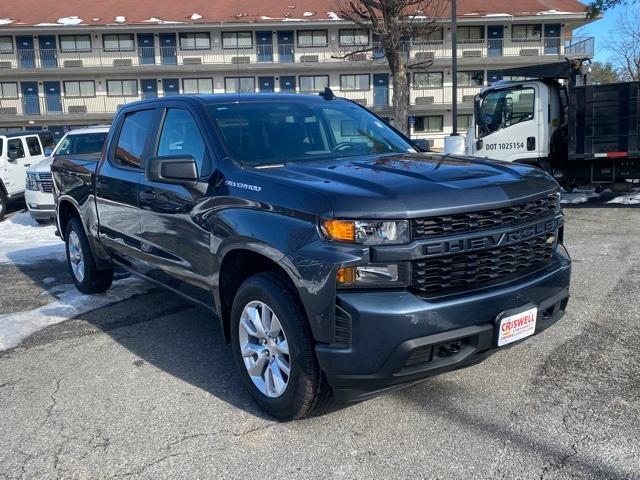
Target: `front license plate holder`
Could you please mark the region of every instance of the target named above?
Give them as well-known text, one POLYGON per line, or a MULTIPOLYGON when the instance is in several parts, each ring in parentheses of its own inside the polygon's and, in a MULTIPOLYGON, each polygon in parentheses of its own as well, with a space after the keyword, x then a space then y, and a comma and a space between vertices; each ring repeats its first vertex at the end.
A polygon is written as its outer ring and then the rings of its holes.
POLYGON ((505 311, 499 314, 496 319, 496 342, 498 347, 500 347, 513 343, 528 337, 534 334, 536 326, 538 309, 536 305, 532 304, 528 304, 521 307, 505 311))

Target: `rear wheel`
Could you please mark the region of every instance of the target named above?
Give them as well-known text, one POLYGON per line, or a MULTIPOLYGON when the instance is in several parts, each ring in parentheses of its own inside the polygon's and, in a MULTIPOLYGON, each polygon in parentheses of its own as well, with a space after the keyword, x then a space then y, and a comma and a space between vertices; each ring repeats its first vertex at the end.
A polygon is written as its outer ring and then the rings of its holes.
POLYGON ((78 217, 74 217, 68 223, 65 235, 65 240, 67 259, 69 268, 73 282, 78 290, 86 294, 101 293, 107 290, 111 285, 113 278, 113 269, 98 270, 89 245, 82 223, 78 217))
POLYGON ((264 411, 281 420, 297 419, 309 415, 319 400, 323 378, 314 353, 310 332, 306 318, 295 293, 286 280, 278 273, 265 272, 250 277, 241 285, 234 299, 231 315, 231 334, 234 357, 242 380, 249 393, 264 411))

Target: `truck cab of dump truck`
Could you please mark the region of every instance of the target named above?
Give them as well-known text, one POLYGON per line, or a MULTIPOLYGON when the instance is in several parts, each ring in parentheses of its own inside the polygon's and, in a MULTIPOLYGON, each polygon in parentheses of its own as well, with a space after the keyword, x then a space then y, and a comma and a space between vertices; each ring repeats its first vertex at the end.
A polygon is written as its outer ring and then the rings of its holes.
POLYGON ((552 139, 565 122, 566 91, 563 85, 553 80, 528 80, 526 81, 503 81, 484 89, 475 99, 474 121, 468 133, 466 146, 467 154, 477 157, 529 164, 546 168, 551 154, 552 139))

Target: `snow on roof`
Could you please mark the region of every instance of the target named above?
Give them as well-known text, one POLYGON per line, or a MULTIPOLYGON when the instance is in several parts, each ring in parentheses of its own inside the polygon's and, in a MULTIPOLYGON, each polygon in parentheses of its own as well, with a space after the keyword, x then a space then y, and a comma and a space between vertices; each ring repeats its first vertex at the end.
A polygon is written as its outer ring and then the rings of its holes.
MULTIPOLYGON (((0 0, 2 15, 0 27, 9 28, 24 26, 86 26, 122 24, 132 25, 150 23, 164 24, 193 23, 226 23, 242 22, 247 23, 270 21, 305 21, 323 22, 343 20, 337 8, 339 0, 245 0, 241 2, 234 0, 183 0, 179 2, 161 2, 149 0, 104 0, 100 1, 70 0, 48 3, 46 8, 42 8, 42 0, 0 0)), ((521 0, 510 2, 499 0, 466 0, 458 5, 459 17, 486 17, 585 14, 585 5, 578 0, 521 0)), ((429 11, 415 12, 428 17, 429 11)))

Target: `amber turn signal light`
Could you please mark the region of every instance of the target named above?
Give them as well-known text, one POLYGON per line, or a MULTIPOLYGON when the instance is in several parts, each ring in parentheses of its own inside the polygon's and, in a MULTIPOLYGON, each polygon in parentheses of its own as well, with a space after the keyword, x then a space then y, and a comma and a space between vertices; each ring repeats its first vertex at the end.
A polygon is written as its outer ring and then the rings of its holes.
POLYGON ((353 242, 355 241, 355 226, 354 222, 339 220, 325 220, 323 223, 323 228, 326 234, 331 240, 353 242))
POLYGON ((356 267, 342 267, 337 270, 336 279, 339 284, 351 284, 355 283, 356 277, 356 267))

